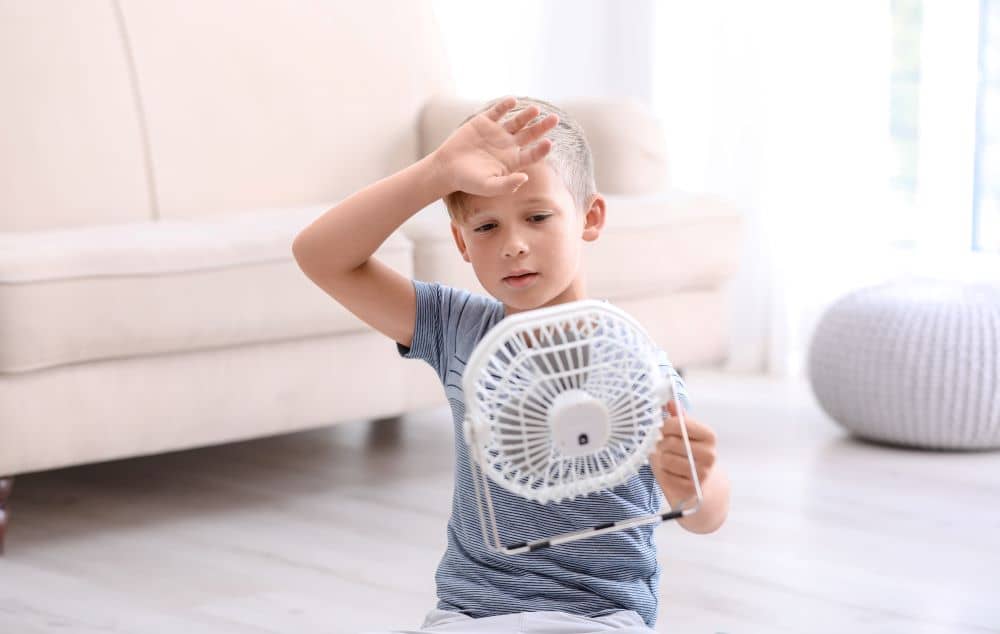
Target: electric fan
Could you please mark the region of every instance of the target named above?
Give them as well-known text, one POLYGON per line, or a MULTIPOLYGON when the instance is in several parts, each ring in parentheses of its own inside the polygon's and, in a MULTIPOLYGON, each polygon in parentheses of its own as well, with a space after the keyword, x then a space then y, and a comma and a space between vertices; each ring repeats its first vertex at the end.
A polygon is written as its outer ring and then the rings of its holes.
POLYGON ((661 437, 662 408, 671 398, 679 400, 675 380, 661 375, 655 344, 638 322, 624 311, 605 302, 587 299, 524 312, 503 319, 475 346, 462 377, 466 406, 464 431, 471 457, 475 495, 485 544, 493 551, 513 555, 610 532, 682 517, 698 511, 703 498, 681 408, 678 412, 695 491, 694 504, 686 499, 673 508, 649 515, 638 516, 528 542, 502 546, 487 478, 509 491, 542 504, 567 500, 612 488, 638 473, 661 437))

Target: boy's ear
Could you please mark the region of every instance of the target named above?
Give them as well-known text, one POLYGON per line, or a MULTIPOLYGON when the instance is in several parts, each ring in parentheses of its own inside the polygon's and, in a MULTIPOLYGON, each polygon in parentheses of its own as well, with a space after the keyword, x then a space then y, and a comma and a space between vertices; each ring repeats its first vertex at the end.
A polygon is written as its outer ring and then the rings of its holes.
POLYGON ((582 237, 584 241, 595 241, 599 236, 605 222, 606 204, 604 197, 601 194, 597 193, 592 196, 585 215, 582 237))
POLYGON ((463 258, 466 262, 471 262, 469 257, 464 239, 458 226, 452 220, 451 225, 451 230, 457 247, 463 258))

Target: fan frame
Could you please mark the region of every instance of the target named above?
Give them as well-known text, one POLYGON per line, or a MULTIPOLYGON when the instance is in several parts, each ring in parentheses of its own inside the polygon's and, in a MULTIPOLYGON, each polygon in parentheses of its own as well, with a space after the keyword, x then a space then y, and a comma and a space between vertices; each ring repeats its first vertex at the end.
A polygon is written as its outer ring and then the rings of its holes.
MULTIPOLYGON (((504 318, 477 344, 466 365, 462 380, 466 409, 463 427, 466 444, 469 450, 474 490, 484 543, 488 549, 500 554, 513 555, 525 553, 602 534, 689 516, 701 508, 703 497, 682 408, 678 408, 678 416, 695 492, 695 497, 683 500, 674 506, 667 505, 666 509, 647 515, 637 516, 544 538, 507 545, 502 544, 489 485, 490 475, 481 467, 486 461, 482 452, 483 444, 478 436, 477 408, 470 408, 469 404, 475 395, 476 379, 491 358, 487 351, 492 350, 497 342, 527 326, 533 328, 543 328, 566 317, 593 311, 610 313, 629 324, 646 341, 648 350, 656 345, 641 324, 625 311, 609 303, 593 299, 585 299, 526 311, 504 318)), ((671 399, 680 402, 675 380, 671 375, 652 391, 658 396, 660 409, 671 399)), ((493 478, 498 486, 518 493, 504 482, 493 478)), ((662 423, 657 425, 657 442, 662 438, 662 423)), ((659 370, 654 358, 650 363, 652 369, 659 370)), ((642 460, 642 464, 648 463, 648 456, 642 460)))

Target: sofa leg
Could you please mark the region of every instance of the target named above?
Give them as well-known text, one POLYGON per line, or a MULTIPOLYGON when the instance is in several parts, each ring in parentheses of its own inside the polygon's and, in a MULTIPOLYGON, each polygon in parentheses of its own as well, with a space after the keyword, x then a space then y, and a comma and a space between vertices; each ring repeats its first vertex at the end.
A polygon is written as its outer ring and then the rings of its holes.
POLYGON ((4 540, 8 524, 9 512, 7 509, 7 503, 12 491, 14 478, 12 477, 0 477, 0 555, 2 555, 4 550, 4 540))

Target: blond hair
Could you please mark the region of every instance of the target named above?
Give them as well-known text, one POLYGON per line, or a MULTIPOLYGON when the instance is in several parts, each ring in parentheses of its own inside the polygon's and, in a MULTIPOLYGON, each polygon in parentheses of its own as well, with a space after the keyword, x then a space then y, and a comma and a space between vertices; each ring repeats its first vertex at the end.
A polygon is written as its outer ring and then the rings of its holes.
MULTIPOLYGON (((517 97, 517 105, 505 114, 501 119, 502 124, 532 105, 538 106, 541 113, 527 125, 533 124, 551 113, 557 114, 559 118, 558 124, 543 136, 552 140, 552 146, 544 160, 562 180, 573 199, 578 211, 582 212, 589 199, 596 191, 592 153, 581 125, 566 112, 548 102, 528 97, 517 97)), ((464 204, 467 195, 461 191, 454 191, 443 198, 451 219, 462 220, 469 210, 465 209, 464 204)), ((465 119, 459 127, 478 115, 488 110, 501 99, 496 99, 486 104, 465 119)))

